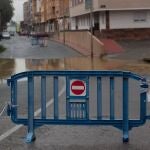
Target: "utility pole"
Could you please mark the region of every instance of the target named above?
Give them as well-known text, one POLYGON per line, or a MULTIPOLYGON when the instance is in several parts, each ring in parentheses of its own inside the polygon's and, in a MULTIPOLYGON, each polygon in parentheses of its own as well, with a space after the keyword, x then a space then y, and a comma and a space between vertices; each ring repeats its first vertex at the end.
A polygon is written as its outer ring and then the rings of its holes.
POLYGON ((89 11, 90 15, 90 25, 91 39, 91 45, 90 43, 91 47, 91 57, 93 57, 93 0, 85 0, 85 9, 89 10, 90 12, 89 11))
POLYGON ((93 57, 93 8, 92 3, 91 1, 90 12, 90 25, 91 39, 91 57, 93 57))
POLYGON ((62 0, 63 2, 62 6, 63 4, 63 42, 65 45, 65 15, 64 4, 64 0, 62 0))

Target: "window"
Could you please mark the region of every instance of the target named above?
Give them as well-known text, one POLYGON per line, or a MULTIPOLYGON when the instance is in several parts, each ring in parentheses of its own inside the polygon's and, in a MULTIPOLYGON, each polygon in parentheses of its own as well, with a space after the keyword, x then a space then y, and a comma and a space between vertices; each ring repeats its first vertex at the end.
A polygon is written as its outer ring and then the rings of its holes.
POLYGON ((52 10, 52 14, 55 15, 55 7, 53 5, 52 10))
POLYGON ((73 7, 79 4, 83 3, 83 0, 72 0, 72 7, 73 7))

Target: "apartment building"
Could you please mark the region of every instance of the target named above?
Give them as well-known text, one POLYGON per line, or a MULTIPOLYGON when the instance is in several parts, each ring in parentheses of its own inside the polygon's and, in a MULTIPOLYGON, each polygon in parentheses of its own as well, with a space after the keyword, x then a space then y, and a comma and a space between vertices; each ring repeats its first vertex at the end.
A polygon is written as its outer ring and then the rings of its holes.
POLYGON ((27 1, 28 2, 24 2, 23 6, 24 12, 23 10, 24 14, 23 13, 24 17, 24 21, 27 25, 29 22, 29 18, 30 20, 29 15, 30 17, 29 12, 29 2, 27 1))
POLYGON ((30 6, 28 1, 26 2, 24 2, 23 5, 23 10, 24 22, 24 26, 25 30, 27 30, 28 31, 30 27, 29 28, 30 22, 30 6))
POLYGON ((40 30, 41 18, 41 1, 43 0, 29 0, 30 2, 30 10, 31 8, 30 13, 32 27, 32 30, 39 31, 40 30))
POLYGON ((63 29, 68 27, 69 9, 69 0, 47 0, 46 5, 47 3, 46 7, 46 11, 44 12, 48 12, 47 13, 46 17, 47 15, 46 31, 54 32, 57 31, 63 30, 63 29))
POLYGON ((91 22, 90 18, 92 18, 92 25, 94 29, 101 31, 106 30, 127 29, 146 29, 150 28, 150 1, 148 0, 124 0, 126 1, 118 0, 112 0, 110 1, 106 0, 70 0, 70 5, 69 3, 70 10, 71 24, 71 28, 72 30, 83 29, 90 29, 91 25, 90 20, 91 22), (93 17, 89 17, 91 12, 92 12, 93 17), (88 4, 92 3, 92 5, 88 4))
POLYGON ((67 29, 69 26, 69 0, 30 0, 33 2, 29 4, 33 5, 31 6, 32 10, 32 24, 34 28, 35 31, 42 32, 53 32, 62 30, 65 28, 67 29))

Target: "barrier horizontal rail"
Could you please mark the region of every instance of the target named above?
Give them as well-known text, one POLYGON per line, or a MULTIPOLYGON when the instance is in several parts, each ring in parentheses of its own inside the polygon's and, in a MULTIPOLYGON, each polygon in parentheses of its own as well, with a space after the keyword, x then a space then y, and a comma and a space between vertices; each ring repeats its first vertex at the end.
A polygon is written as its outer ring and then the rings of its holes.
POLYGON ((11 88, 11 99, 10 104, 8 107, 8 115, 10 115, 13 122, 17 124, 23 124, 28 127, 28 133, 26 138, 26 142, 32 142, 35 138, 35 134, 34 132, 35 128, 47 124, 72 125, 111 125, 123 131, 123 142, 128 142, 129 138, 128 132, 134 127, 142 126, 148 118, 146 111, 146 97, 148 85, 146 79, 140 76, 130 72, 118 71, 29 71, 27 72, 23 72, 12 76, 8 80, 8 84, 11 88), (140 112, 139 119, 129 119, 129 92, 130 79, 138 81, 138 85, 140 89, 139 93, 140 97, 140 112), (26 118, 19 117, 18 104, 18 81, 25 78, 27 79, 27 106, 28 114, 26 118), (122 118, 118 119, 115 115, 116 107, 115 96, 116 82, 116 78, 121 78, 122 94, 122 118), (41 114, 40 118, 36 118, 34 114, 35 100, 35 87, 36 77, 40 77, 40 86, 41 100, 41 104, 40 108, 41 110, 41 114), (60 104, 59 95, 59 87, 60 77, 63 77, 65 82, 65 102, 66 104, 64 109, 65 111, 65 117, 63 118, 60 117, 59 108, 59 102, 60 104), (103 115, 103 104, 104 106, 103 97, 103 91, 104 87, 103 82, 103 78, 108 78, 109 83, 107 91, 109 96, 109 117, 106 119, 103 115), (48 109, 46 105, 47 101, 47 89, 48 84, 53 84, 53 100, 54 98, 53 107, 53 118, 47 118, 47 111, 48 109), (94 119, 90 117, 91 113, 90 111, 91 105, 92 100, 94 104, 93 98, 90 97, 90 92, 91 82, 89 82, 90 78, 93 78, 96 83, 93 88, 96 88, 95 92, 96 94, 96 116, 94 119), (47 77, 52 77, 52 81, 49 83, 47 77))

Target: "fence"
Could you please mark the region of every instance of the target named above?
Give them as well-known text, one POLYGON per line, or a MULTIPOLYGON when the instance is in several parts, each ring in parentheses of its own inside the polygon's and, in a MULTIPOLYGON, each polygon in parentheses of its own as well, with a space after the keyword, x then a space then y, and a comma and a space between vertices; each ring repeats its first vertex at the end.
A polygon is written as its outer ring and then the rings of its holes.
POLYGON ((11 100, 8 106, 8 115, 11 116, 12 121, 17 124, 23 124, 28 127, 28 133, 26 139, 27 142, 31 142, 35 139, 35 135, 34 130, 38 127, 46 124, 53 125, 57 124, 58 125, 110 125, 115 127, 123 131, 123 142, 128 142, 129 137, 128 132, 134 127, 142 126, 149 117, 146 112, 146 97, 148 85, 145 79, 137 75, 130 72, 114 71, 30 71, 28 72, 23 72, 12 76, 8 80, 8 84, 11 88, 11 100))

